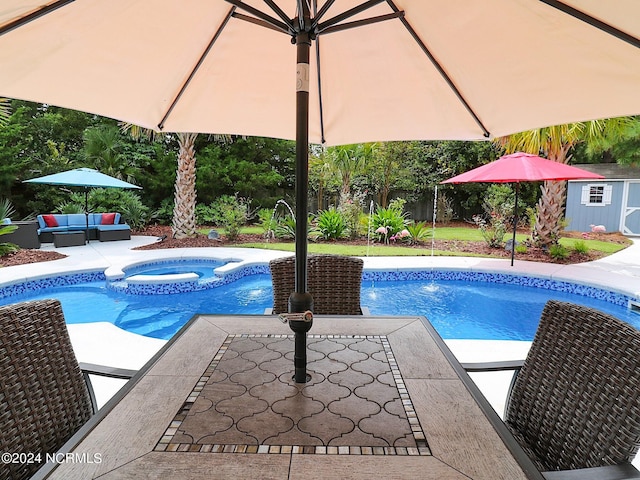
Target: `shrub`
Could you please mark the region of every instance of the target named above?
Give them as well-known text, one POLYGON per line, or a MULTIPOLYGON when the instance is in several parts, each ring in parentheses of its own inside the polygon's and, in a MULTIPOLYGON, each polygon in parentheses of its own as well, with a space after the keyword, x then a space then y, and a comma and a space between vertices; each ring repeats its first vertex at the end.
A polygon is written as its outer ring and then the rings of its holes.
POLYGON ((351 194, 345 193, 341 193, 338 210, 342 215, 347 228, 346 233, 351 239, 356 238, 359 234, 360 219, 363 213, 364 198, 365 198, 364 194, 358 193, 351 194))
POLYGON ((585 254, 588 253, 589 249, 587 245, 584 241, 577 241, 573 246, 573 250, 577 253, 581 254, 585 254))
POLYGON ((216 222, 216 210, 210 205, 200 203, 196 205, 195 211, 197 224, 202 225, 214 225, 216 222))
POLYGON ((402 199, 396 199, 390 203, 388 208, 377 207, 372 219, 372 228, 373 232, 378 238, 378 240, 387 243, 390 237, 402 231, 407 223, 406 215, 403 211, 405 201, 402 199))
MULTIPOLYGON (((170 225, 173 219, 174 201, 172 198, 166 198, 161 201, 160 207, 152 213, 150 217, 150 221, 154 221, 159 223, 163 225, 170 225)), ((197 217, 197 206, 196 208, 196 219, 197 217)))
MULTIPOLYGON (((275 237, 279 239, 295 239, 296 231, 296 219, 289 214, 283 217, 277 217, 277 224, 275 228, 275 237)), ((314 228, 312 224, 312 216, 307 216, 307 227, 308 238, 313 239, 314 234, 317 229, 314 228)))
POLYGON ((295 218, 288 214, 283 217, 278 217, 277 222, 274 233, 276 238, 283 239, 295 239, 295 227, 296 223, 295 218))
POLYGON ((85 210, 84 206, 77 203, 69 202, 63 202, 57 206, 55 210, 63 214, 84 214, 85 210))
MULTIPOLYGON (((16 245, 12 243, 5 242, 0 244, 0 257, 5 255, 19 250, 20 248, 16 245)), ((15 225, 6 225, 4 226, 0 226, 0 235, 8 234, 16 230, 19 227, 15 225)), ((3 218, 9 218, 8 216, 3 218)))
POLYGON ((149 222, 149 209, 142 203, 137 195, 134 195, 126 201, 125 201, 120 208, 121 215, 125 222, 129 224, 134 229, 142 229, 149 222))
POLYGON ((258 222, 260 226, 263 230, 263 237, 268 239, 275 237, 275 230, 278 223, 277 218, 275 218, 273 213, 273 209, 263 208, 257 212, 258 222))
POLYGON ((243 197, 239 197, 237 194, 233 196, 229 195, 224 195, 218 198, 213 202, 209 206, 213 222, 217 225, 223 227, 226 231, 226 236, 231 240, 235 240, 238 236, 241 228, 255 215, 255 211, 252 211, 250 207, 251 200, 243 197))
POLYGON ((322 211, 318 214, 316 228, 320 237, 326 240, 336 240, 345 236, 348 229, 346 220, 342 212, 338 210, 334 207, 330 207, 329 209, 322 211))
POLYGON ((557 260, 561 260, 565 259, 569 257, 569 252, 567 248, 560 244, 553 244, 549 249, 549 254, 551 258, 557 260))
POLYGON ((526 245, 522 244, 517 244, 515 248, 515 252, 521 254, 526 254, 528 250, 528 248, 526 245))
POLYGON ((414 244, 418 244, 427 240, 431 238, 433 231, 427 226, 425 222, 416 222, 414 221, 406 226, 406 228, 409 233, 409 243, 414 244))
POLYGON ((474 215, 472 218, 474 222, 481 232, 483 238, 489 247, 494 248, 500 248, 504 243, 504 239, 507 229, 507 225, 503 216, 499 215, 489 215, 489 222, 486 221, 482 215, 474 215))
MULTIPOLYGON (((89 212, 117 212, 121 213, 122 221, 126 222, 134 229, 139 229, 144 227, 148 223, 150 215, 148 207, 143 204, 138 194, 128 190, 117 189, 113 188, 97 188, 91 190, 88 195, 88 206, 89 212)), ((72 194, 69 202, 59 205, 57 210, 63 213, 84 213, 84 194, 80 193, 72 194)))
POLYGON ((5 199, 0 200, 0 222, 6 218, 11 218, 15 214, 15 210, 12 203, 9 199, 5 198, 5 199))
POLYGON ((483 238, 489 247, 494 248, 499 248, 503 246, 504 242, 504 237, 510 224, 510 218, 512 217, 514 205, 511 199, 513 193, 511 188, 506 185, 492 185, 487 191, 483 204, 485 215, 473 215, 473 220, 480 230, 483 238))
POLYGON ((529 229, 530 233, 531 231, 531 236, 533 237, 535 233, 535 228, 537 216, 537 208, 535 207, 527 207, 525 211, 525 216, 527 220, 529 229))
POLYGON ((453 203, 445 194, 439 194, 437 198, 436 218, 436 222, 446 225, 454 218, 454 214, 453 203))

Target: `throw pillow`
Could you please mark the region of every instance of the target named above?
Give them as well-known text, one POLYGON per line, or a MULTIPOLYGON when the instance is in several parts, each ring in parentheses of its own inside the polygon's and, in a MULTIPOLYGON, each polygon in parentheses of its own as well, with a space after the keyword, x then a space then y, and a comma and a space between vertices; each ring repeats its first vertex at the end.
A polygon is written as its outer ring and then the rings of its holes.
POLYGON ((102 215, 101 224, 106 225, 110 225, 114 224, 116 214, 114 213, 103 213, 102 215))
POLYGON ((55 227, 59 226, 57 221, 54 215, 48 214, 49 215, 44 215, 42 216, 45 223, 47 227, 55 227))

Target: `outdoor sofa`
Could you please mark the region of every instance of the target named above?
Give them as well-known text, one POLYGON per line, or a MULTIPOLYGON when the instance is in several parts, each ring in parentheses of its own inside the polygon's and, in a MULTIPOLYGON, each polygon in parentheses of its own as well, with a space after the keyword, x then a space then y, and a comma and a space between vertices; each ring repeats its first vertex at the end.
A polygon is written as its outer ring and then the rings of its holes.
MULTIPOLYGON (((123 240, 127 240, 131 238, 131 230, 129 225, 125 223, 121 223, 121 217, 120 213, 88 213, 88 238, 102 241, 123 240)), ((53 233, 60 232, 64 233, 71 232, 85 231, 87 228, 87 216, 84 214, 45 214, 36 216, 39 224, 38 235, 42 243, 50 243, 54 241, 53 233)))
POLYGON ((13 222, 8 218, 7 218, 0 222, 0 227, 9 225, 17 227, 14 231, 10 233, 2 235, 0 238, 0 242, 15 244, 21 248, 32 249, 40 249, 40 241, 38 235, 38 223, 34 221, 21 221, 13 222))

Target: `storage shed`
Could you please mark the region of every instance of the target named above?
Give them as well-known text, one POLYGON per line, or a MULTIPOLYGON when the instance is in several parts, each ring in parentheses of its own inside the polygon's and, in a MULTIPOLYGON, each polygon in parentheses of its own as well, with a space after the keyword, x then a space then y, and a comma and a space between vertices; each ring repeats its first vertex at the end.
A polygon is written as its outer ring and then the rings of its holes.
POLYGON ((591 230, 591 225, 603 225, 609 233, 618 231, 626 235, 640 235, 640 168, 615 164, 584 164, 574 166, 605 176, 603 180, 573 180, 568 182, 566 209, 565 216, 568 222, 566 230, 587 232, 591 230))

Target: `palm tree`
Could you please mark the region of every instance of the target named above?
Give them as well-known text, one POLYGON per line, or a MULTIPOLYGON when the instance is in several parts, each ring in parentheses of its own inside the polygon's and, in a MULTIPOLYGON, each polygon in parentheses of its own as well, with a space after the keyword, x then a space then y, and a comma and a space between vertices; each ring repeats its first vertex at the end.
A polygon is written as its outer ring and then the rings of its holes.
MULTIPOLYGON (((172 237, 177 238, 184 238, 196 236, 196 205, 197 201, 196 184, 196 167, 195 144, 198 133, 177 133, 179 148, 177 159, 177 170, 174 188, 174 206, 172 222, 172 237)), ((165 134, 126 123, 121 123, 122 131, 129 131, 133 138, 145 137, 150 140, 162 138, 165 134)), ((216 134, 211 137, 217 141, 232 142, 232 135, 216 134)))
POLYGON ((195 213, 197 197, 195 185, 196 183, 196 168, 195 141, 197 137, 197 133, 177 133, 179 147, 174 195, 174 205, 172 225, 172 233, 174 238, 184 238, 196 235, 196 217, 195 213))
MULTIPOLYGON (((172 236, 179 239, 196 236, 196 214, 195 210, 197 201, 196 184, 196 167, 195 144, 198 133, 177 133, 179 149, 177 157, 177 169, 174 187, 174 206, 172 222, 172 236)), ((128 123, 121 123, 121 129, 130 133, 133 138, 137 139, 143 137, 149 140, 157 140, 163 138, 166 134, 157 132, 128 123)))
POLYGON ((327 160, 326 150, 323 148, 319 154, 312 154, 309 159, 310 175, 316 180, 318 185, 317 192, 317 211, 323 210, 324 206, 324 198, 325 190, 324 190, 330 175, 332 166, 327 160))
POLYGON ((115 126, 106 125, 87 129, 84 134, 84 154, 86 159, 92 162, 97 169, 106 174, 119 178, 128 182, 135 183, 135 178, 139 170, 136 164, 122 154, 122 139, 121 134, 115 126))
MULTIPOLYGON (((543 154, 550 160, 565 164, 569 163, 570 157, 569 153, 576 144, 583 142, 593 145, 601 144, 603 138, 614 140, 622 138, 632 122, 632 117, 622 117, 612 119, 598 120, 547 127, 518 133, 497 139, 497 143, 503 146, 508 154, 521 151, 538 155, 543 154)), ((558 242, 566 197, 566 181, 545 181, 542 187, 542 194, 538 202, 533 237, 534 242, 540 246, 547 247, 558 242)))
POLYGON ((329 147, 327 151, 331 164, 340 176, 342 185, 341 192, 348 195, 350 193, 351 177, 360 171, 367 160, 371 158, 378 146, 378 143, 368 143, 364 144, 357 144, 329 147))

